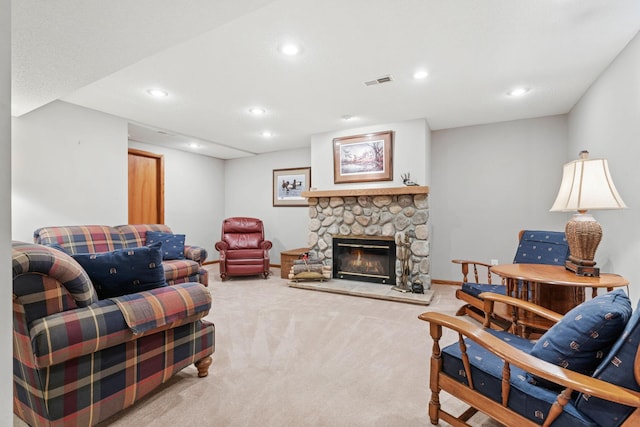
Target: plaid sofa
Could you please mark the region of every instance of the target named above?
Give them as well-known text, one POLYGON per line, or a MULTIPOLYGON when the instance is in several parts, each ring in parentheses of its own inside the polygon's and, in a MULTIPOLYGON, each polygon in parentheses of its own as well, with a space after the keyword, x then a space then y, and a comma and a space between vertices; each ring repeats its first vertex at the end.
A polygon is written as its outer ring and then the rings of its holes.
MULTIPOLYGON (((156 231, 172 233, 171 229, 167 226, 162 224, 138 224, 136 225, 120 225, 114 227, 101 225, 55 226, 38 228, 34 233, 34 243, 50 246, 54 245, 61 247, 66 251, 72 254, 83 253, 95 253, 112 251, 118 249, 145 246, 147 231, 156 231)), ((185 245, 185 259, 175 260, 163 260, 166 281, 170 285, 191 282, 199 282, 208 287, 208 271, 201 267, 208 255, 206 250, 200 247, 185 245)))
POLYGON ((13 242, 12 258, 13 272, 13 332, 14 412, 31 426, 92 426, 138 401, 183 368, 193 363, 198 369, 198 376, 206 377, 215 347, 215 325, 201 319, 210 311, 211 297, 207 289, 199 283, 183 283, 119 297, 99 300, 87 274, 73 258, 61 251, 43 245, 13 242))

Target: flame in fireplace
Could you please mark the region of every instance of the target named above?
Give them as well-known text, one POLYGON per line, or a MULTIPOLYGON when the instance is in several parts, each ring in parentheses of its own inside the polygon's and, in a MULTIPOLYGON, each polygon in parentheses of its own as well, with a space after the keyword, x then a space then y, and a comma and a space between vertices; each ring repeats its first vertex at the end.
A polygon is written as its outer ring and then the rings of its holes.
POLYGON ((346 265, 345 270, 358 273, 379 274, 383 274, 385 270, 383 264, 380 260, 370 256, 367 256, 362 249, 352 249, 349 255, 345 257, 346 265))

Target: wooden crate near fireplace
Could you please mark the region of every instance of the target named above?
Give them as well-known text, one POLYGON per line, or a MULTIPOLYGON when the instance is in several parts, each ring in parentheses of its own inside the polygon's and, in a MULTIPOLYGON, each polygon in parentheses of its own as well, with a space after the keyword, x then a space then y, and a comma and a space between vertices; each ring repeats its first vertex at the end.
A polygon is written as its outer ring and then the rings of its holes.
POLYGON ((287 279, 292 266, 293 266, 293 261, 301 258, 301 256, 308 252, 311 248, 299 248, 297 249, 288 250, 280 253, 281 259, 281 278, 287 279))

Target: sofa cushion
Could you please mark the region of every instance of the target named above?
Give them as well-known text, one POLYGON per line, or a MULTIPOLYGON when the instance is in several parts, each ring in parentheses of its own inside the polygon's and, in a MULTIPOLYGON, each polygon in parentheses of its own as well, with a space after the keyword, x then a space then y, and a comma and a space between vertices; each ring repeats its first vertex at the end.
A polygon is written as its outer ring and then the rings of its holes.
POLYGON ((72 255, 88 274, 97 292, 100 299, 108 298, 151 289, 166 286, 164 271, 162 263, 161 242, 152 245, 135 248, 121 249, 110 252, 91 254, 78 254, 72 255))
POLYGON ((146 243, 149 245, 160 241, 162 245, 162 254, 163 260, 170 260, 185 259, 185 234, 177 234, 154 231, 148 231, 146 234, 146 243))
MULTIPOLYGON (((530 354, 544 360, 562 367, 588 375, 592 374, 622 332, 632 312, 631 305, 629 299, 623 290, 618 290, 600 295, 579 305, 571 310, 556 324, 543 335, 533 347, 530 354)), ((549 386, 549 382, 531 376, 531 380, 549 386)))
POLYGON ((34 242, 39 244, 48 245, 56 244, 64 248, 67 252, 72 254, 85 253, 97 253, 117 250, 125 247, 121 234, 116 228, 102 225, 82 225, 78 226, 52 226, 39 228, 34 231, 34 242))

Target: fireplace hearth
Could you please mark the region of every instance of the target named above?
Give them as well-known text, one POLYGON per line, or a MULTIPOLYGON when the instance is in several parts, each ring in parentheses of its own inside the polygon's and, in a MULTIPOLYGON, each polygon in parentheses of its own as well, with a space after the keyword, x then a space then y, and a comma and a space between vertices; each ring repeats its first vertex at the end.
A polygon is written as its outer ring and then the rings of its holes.
POLYGON ((361 281, 390 285, 395 285, 396 281, 395 269, 396 261, 396 244, 393 238, 380 236, 373 237, 353 236, 345 236, 335 235, 333 239, 333 277, 339 279, 361 281))

